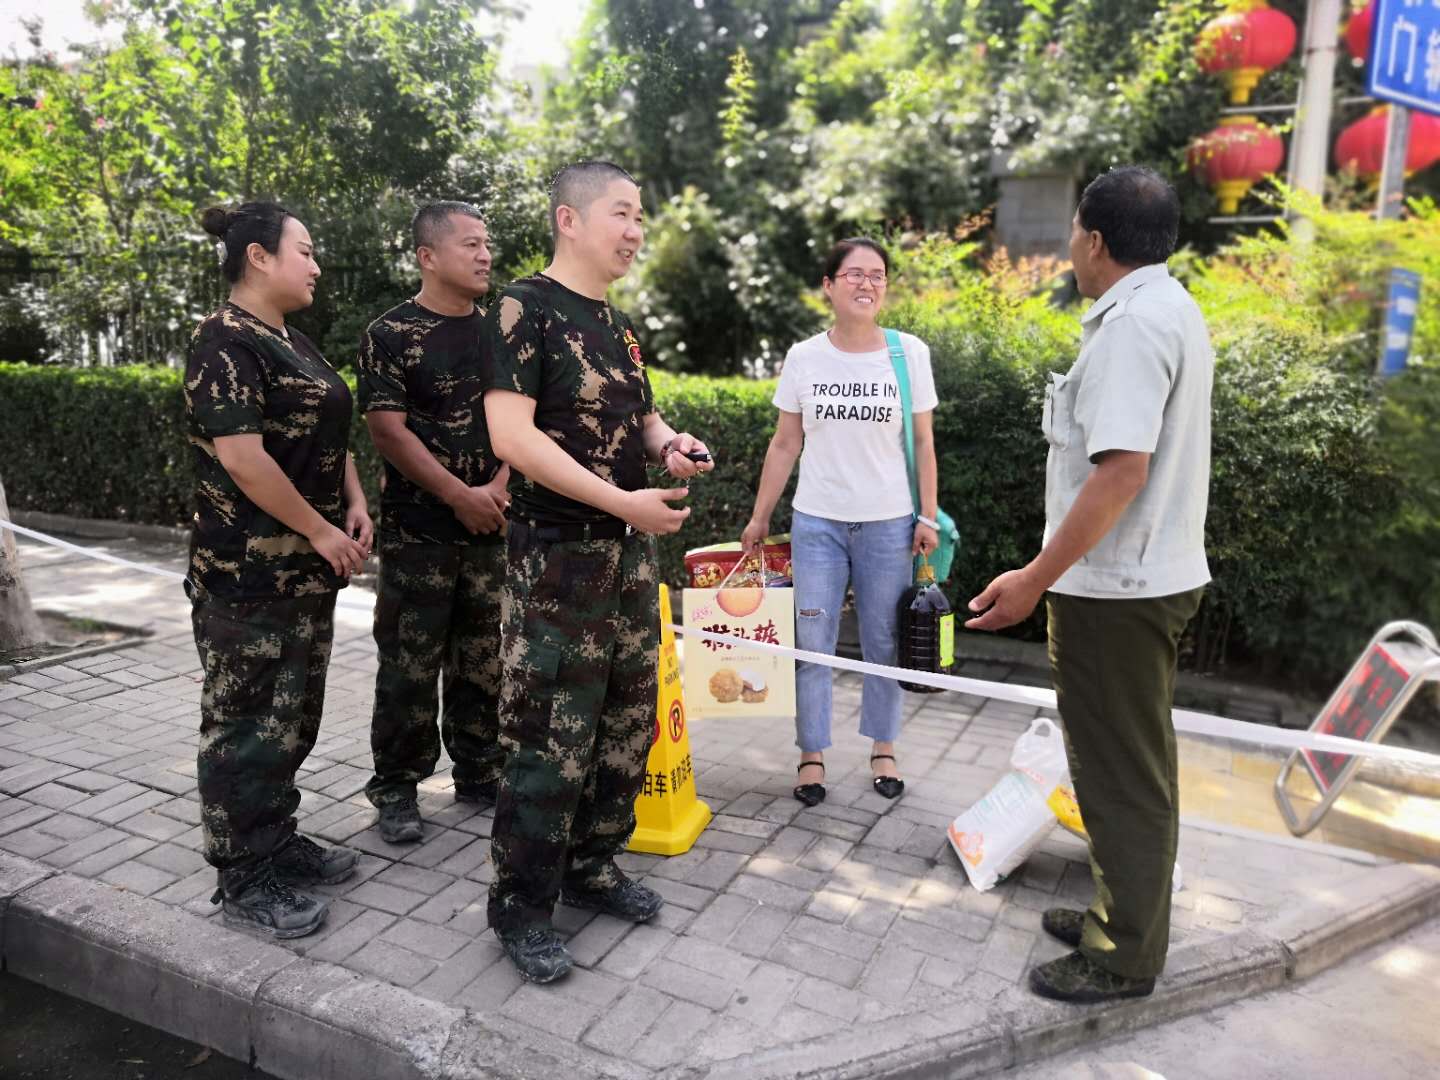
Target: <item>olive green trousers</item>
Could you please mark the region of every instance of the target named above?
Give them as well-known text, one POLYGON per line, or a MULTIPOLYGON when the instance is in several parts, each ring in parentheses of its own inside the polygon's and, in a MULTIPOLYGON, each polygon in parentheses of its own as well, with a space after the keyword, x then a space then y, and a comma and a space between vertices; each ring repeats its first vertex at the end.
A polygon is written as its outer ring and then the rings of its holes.
POLYGON ((1169 941, 1172 877, 1178 839, 1178 768, 1172 709, 1178 646, 1184 630, 1198 608, 1203 588, 1163 597, 1100 599, 1052 593, 1048 595, 1049 656, 1075 791, 1088 835, 1096 893, 1085 920, 1081 951, 1105 969, 1130 978, 1152 978, 1163 970, 1169 941))

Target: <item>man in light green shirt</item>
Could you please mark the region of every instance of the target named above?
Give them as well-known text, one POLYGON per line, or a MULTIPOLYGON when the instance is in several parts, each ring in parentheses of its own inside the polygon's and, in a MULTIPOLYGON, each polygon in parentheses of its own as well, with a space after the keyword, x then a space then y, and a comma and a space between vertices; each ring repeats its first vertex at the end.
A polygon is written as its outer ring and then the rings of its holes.
POLYGON ((1087 912, 1059 908, 1044 912, 1042 927, 1076 951, 1031 971, 1032 990, 1059 1000, 1089 1002, 1150 994, 1168 950, 1171 880, 1178 836, 1178 771, 1171 713, 1178 644, 1210 578, 1203 544, 1210 466, 1212 348, 1198 305, 1164 267, 1178 234, 1179 202, 1169 184, 1149 170, 1123 166, 1101 176, 1085 188, 1075 218, 1069 247, 1080 293, 1096 301, 1084 314, 1081 354, 1067 375, 1051 375, 1042 424, 1048 443, 1045 541, 1041 552, 1028 566, 999 575, 971 604, 970 628, 994 630, 1022 621, 1046 592, 1052 672, 1075 789, 1089 838, 1097 896, 1087 912))

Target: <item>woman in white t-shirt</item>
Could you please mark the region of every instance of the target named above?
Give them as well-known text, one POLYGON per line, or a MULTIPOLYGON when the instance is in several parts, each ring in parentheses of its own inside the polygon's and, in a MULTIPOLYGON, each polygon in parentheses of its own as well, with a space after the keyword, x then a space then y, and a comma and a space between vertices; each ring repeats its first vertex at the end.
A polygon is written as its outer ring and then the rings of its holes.
MULTIPOLYGON (((780 411, 777 429, 768 449, 751 519, 741 537, 747 551, 756 551, 770 529, 770 518, 798 458, 800 471, 791 529, 798 648, 833 655, 847 586, 854 587, 863 657, 874 664, 895 664, 899 599, 912 582, 912 556, 937 548, 937 500, 932 415, 937 404, 928 346, 911 335, 901 334, 911 392, 921 513, 913 506, 903 441, 903 416, 897 381, 877 316, 885 297, 889 264, 886 250, 867 238, 837 243, 826 259, 821 286, 835 313, 831 329, 790 347, 773 401, 780 411)), ((827 666, 797 663, 797 744, 802 751, 794 797, 811 807, 825 799, 823 751, 831 745, 831 673, 827 666)), ((874 740, 870 761, 875 791, 892 800, 904 791, 894 756, 901 715, 901 689, 893 679, 866 675, 863 684, 860 733, 874 740)))

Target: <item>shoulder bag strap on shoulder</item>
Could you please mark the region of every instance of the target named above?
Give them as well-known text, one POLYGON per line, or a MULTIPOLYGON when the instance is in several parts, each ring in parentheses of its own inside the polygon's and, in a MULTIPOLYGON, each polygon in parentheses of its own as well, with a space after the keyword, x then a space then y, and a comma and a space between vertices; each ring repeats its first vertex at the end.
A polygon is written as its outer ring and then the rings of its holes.
POLYGON ((907 362, 898 331, 888 328, 883 330, 892 366, 895 373, 900 393, 903 424, 903 437, 906 459, 907 471, 915 512, 919 512, 918 482, 915 459, 913 419, 911 407, 911 394, 907 362))

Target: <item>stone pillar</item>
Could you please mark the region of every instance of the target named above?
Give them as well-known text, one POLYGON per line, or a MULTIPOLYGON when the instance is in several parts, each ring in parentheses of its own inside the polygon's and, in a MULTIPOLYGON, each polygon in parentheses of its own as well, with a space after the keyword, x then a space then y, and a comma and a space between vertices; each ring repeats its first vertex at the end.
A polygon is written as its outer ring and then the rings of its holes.
POLYGON ((1075 167, 1057 167, 1017 170, 1010 168, 1001 155, 995 155, 990 173, 997 178, 999 191, 994 223, 997 239, 1015 260, 1024 256, 1048 255, 1068 260, 1068 244, 1072 220, 1078 200, 1078 175, 1075 167))

